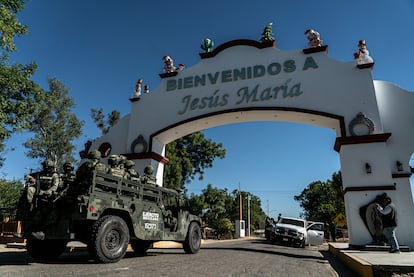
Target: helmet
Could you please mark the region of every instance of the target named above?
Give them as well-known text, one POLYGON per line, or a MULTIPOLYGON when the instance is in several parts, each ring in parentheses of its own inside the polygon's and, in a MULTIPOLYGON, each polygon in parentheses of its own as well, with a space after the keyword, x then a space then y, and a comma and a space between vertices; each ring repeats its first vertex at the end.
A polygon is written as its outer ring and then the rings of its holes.
POLYGON ((73 164, 69 162, 65 162, 63 165, 63 169, 65 170, 68 169, 73 170, 74 168, 73 164))
POLYGON ((154 167, 150 165, 148 166, 146 166, 144 170, 144 173, 148 175, 152 175, 153 171, 154 173, 154 167))
POLYGON ((49 168, 50 168, 54 167, 54 164, 52 160, 48 159, 46 159, 46 160, 42 162, 42 166, 44 169, 49 168))
POLYGON ((119 159, 118 155, 112 154, 114 155, 110 155, 108 159, 108 164, 111 165, 117 165, 119 160, 119 159))
POLYGON ((135 165, 134 161, 130 160, 126 160, 124 164, 126 168, 131 168, 135 166, 135 165))
POLYGON ((102 156, 101 155, 100 151, 99 151, 95 149, 95 150, 90 151, 88 154, 88 158, 91 159, 98 159, 102 156))

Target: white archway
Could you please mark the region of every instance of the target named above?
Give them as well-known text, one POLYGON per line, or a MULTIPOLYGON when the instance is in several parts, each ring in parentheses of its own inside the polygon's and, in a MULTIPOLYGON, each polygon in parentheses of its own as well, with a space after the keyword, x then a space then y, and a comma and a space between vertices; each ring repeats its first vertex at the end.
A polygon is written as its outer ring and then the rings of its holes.
POLYGON ((137 166, 141 171, 149 162, 156 167, 158 182, 162 184, 163 165, 167 160, 164 156, 165 145, 182 136, 211 127, 237 122, 258 121, 268 120, 304 123, 334 129, 337 135, 334 149, 339 153, 345 196, 347 219, 351 246, 368 244, 372 239, 359 214, 359 209, 374 199, 379 194, 385 192, 393 198, 399 211, 399 222, 398 235, 400 243, 414 247, 414 236, 408 223, 413 218, 414 210, 409 179, 411 175, 409 160, 414 150, 414 131, 412 126, 414 94, 385 82, 373 81, 370 66, 359 67, 353 62, 339 62, 331 59, 327 54, 327 46, 291 51, 282 51, 274 47, 273 43, 264 43, 248 40, 236 40, 223 44, 211 52, 200 54, 202 59, 199 63, 187 69, 160 75, 162 79, 160 86, 152 92, 131 100, 131 113, 126 116, 104 136, 94 141, 92 148, 110 147, 113 153, 121 153, 136 161, 137 166))

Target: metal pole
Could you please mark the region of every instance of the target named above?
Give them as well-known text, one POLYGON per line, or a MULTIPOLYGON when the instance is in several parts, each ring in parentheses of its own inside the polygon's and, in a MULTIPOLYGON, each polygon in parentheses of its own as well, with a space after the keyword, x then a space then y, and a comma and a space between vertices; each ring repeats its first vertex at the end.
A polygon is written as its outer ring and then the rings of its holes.
POLYGON ((242 197, 240 187, 240 182, 239 185, 239 218, 241 222, 242 219, 242 197))
POLYGON ((250 216, 251 218, 250 211, 250 202, 251 198, 250 193, 247 198, 248 198, 248 236, 250 237, 251 232, 250 223, 250 216))
POLYGON ((269 200, 267 200, 267 214, 270 219, 270 215, 269 204, 269 200))

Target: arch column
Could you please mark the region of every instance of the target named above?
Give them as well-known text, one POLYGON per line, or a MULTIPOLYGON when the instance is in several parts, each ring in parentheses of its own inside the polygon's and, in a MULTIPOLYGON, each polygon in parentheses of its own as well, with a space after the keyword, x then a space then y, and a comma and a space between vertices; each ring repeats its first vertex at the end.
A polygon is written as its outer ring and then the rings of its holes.
POLYGON ((388 159, 389 155, 386 143, 391 134, 388 133, 384 134, 380 134, 337 138, 334 149, 340 153, 341 171, 348 230, 349 234, 349 245, 359 246, 371 243, 373 239, 360 214, 360 208, 375 200, 376 196, 385 192, 393 198, 396 191, 396 187, 393 181, 388 159))

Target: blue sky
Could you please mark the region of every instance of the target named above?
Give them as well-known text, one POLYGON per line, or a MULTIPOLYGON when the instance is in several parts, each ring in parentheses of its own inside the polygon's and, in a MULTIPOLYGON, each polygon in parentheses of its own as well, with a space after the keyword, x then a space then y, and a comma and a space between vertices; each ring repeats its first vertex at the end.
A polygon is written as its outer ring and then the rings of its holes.
MULTIPOLYGON (((414 47, 414 0, 332 1, 328 0, 252 1, 241 0, 235 1, 177 1, 53 0, 37 0, 28 2, 24 11, 19 14, 20 21, 29 26, 29 34, 16 39, 18 51, 11 56, 12 60, 23 64, 34 60, 40 68, 33 79, 47 90, 47 77, 55 77, 66 85, 77 105, 74 111, 85 124, 82 137, 75 142, 80 149, 85 141, 101 135, 90 118, 90 108, 103 108, 107 114, 114 109, 120 111, 122 116, 130 112, 129 98, 137 80, 141 78, 154 90, 159 84, 163 66, 162 57, 168 53, 174 60, 175 64, 184 63, 187 68, 198 63, 201 41, 207 37, 212 39, 216 46, 234 39, 259 39, 263 29, 269 22, 273 22, 273 33, 279 49, 290 50, 307 48, 307 41, 303 31, 309 28, 317 29, 329 50, 328 56, 339 61, 352 61, 359 39, 366 39, 368 49, 376 64, 372 72, 374 79, 389 81, 414 92, 413 70, 414 58, 412 51, 414 47)), ((340 170, 339 155, 333 149, 335 135, 334 131, 313 126, 279 122, 256 122, 222 126, 204 131, 206 136, 217 142, 222 142, 227 152, 227 158, 214 162, 214 168, 207 170, 203 181, 196 181, 188 185, 189 192, 199 193, 209 183, 216 187, 249 191, 261 198, 264 210, 274 216, 280 213, 297 217, 301 210, 298 203, 293 200, 293 196, 298 194, 312 181, 329 179, 333 172, 340 170)), ((12 137, 8 142, 9 149, 5 166, 0 169, 0 174, 9 179, 22 177, 27 172, 26 168, 39 168, 39 161, 26 159, 22 143, 29 134, 19 134, 12 137)))

